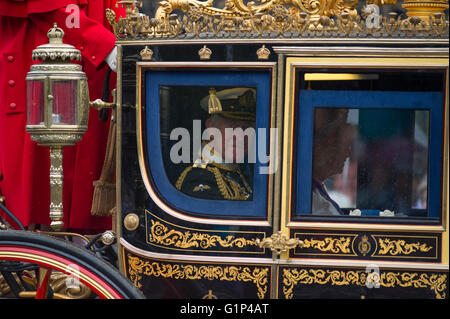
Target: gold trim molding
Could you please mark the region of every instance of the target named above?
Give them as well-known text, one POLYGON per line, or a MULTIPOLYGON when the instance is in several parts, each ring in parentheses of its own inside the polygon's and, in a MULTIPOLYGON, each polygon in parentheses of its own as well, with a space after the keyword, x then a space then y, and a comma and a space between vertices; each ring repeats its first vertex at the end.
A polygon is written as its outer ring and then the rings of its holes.
MULTIPOLYGON (((141 40, 146 39, 165 39, 218 38, 222 39, 245 38, 345 38, 426 37, 448 38, 449 28, 444 12, 446 5, 445 0, 435 0, 436 3, 440 3, 441 7, 423 5, 418 17, 414 13, 403 20, 395 13, 389 13, 384 16, 380 15, 380 5, 396 3, 396 0, 371 0, 359 12, 355 9, 359 0, 257 0, 244 4, 242 0, 226 0, 224 8, 213 8, 213 0, 165 0, 158 3, 158 8, 153 18, 141 14, 137 6, 132 9, 133 1, 127 3, 127 16, 116 18, 114 11, 106 8, 106 16, 113 29, 117 39, 141 40)), ((420 4, 428 4, 424 0, 420 4)))
MULTIPOLYGON (((317 269, 293 268, 284 268, 282 271, 282 289, 285 299, 292 299, 294 296, 294 289, 297 284, 308 285, 316 284, 320 285, 345 286, 366 286, 367 281, 372 279, 370 277, 371 274, 362 270, 339 270, 317 269)), ((381 271, 378 280, 380 287, 389 288, 403 288, 407 287, 420 288, 427 288, 434 292, 437 299, 445 299, 447 296, 447 273, 429 273, 390 271, 381 271)))
POLYGON ((173 264, 164 262, 144 260, 136 256, 128 255, 128 276, 137 288, 141 288, 143 284, 139 283, 143 276, 168 278, 180 280, 215 280, 233 282, 250 282, 256 285, 258 298, 264 299, 268 291, 269 279, 269 267, 233 266, 235 265, 208 265, 186 264, 173 264))

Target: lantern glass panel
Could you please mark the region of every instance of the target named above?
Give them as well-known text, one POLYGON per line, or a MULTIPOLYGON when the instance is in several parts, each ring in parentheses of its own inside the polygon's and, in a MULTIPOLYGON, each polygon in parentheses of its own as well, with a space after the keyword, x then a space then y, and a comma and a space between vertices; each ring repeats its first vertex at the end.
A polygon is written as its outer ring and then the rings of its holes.
POLYGON ((53 103, 52 124, 65 124, 74 125, 78 122, 76 121, 77 113, 77 88, 78 80, 57 80, 53 82, 53 103))
POLYGON ((43 124, 44 120, 44 80, 32 80, 27 82, 27 98, 28 96, 27 105, 27 124, 32 125, 38 125, 43 124))

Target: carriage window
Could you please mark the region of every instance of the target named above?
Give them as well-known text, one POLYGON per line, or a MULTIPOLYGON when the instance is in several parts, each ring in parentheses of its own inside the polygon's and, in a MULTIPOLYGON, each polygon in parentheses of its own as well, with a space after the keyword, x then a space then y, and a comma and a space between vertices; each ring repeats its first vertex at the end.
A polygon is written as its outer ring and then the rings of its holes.
POLYGON ((166 173, 174 186, 183 193, 196 198, 215 200, 253 201, 253 166, 249 159, 253 158, 249 152, 254 152, 255 122, 256 89, 251 87, 230 87, 190 86, 161 86, 160 90, 161 104, 161 143, 166 173))
POLYGON ((268 144, 271 103, 271 73, 267 71, 212 71, 161 70, 147 71, 145 79, 146 92, 145 120, 145 129, 151 131, 147 136, 160 136, 160 139, 147 139, 146 144, 146 156, 152 184, 160 196, 175 209, 188 213, 228 217, 234 216, 257 218, 267 218, 267 174, 261 174, 268 161, 259 154, 268 154, 269 149, 264 147, 268 144))
POLYGON ((381 70, 377 73, 345 74, 341 73, 325 74, 304 73, 298 96, 298 115, 301 120, 298 124, 297 155, 297 176, 295 205, 296 215, 333 216, 347 216, 427 218, 436 218, 440 216, 441 198, 442 129, 443 83, 443 73, 431 71, 392 72, 381 70))
POLYGON ((398 216, 427 216, 429 111, 404 109, 359 109, 337 108, 316 108, 314 114, 313 155, 312 172, 312 214, 322 215, 350 214, 379 215, 380 211, 387 215, 392 214, 398 216))

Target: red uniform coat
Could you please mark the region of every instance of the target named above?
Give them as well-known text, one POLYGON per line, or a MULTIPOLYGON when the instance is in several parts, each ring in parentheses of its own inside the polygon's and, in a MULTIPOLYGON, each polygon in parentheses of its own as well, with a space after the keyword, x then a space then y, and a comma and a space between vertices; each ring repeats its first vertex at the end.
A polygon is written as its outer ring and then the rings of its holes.
MULTIPOLYGON (((31 141, 30 136, 26 131, 26 75, 32 63, 31 53, 37 46, 48 42, 47 33, 55 21, 64 31, 65 35, 63 41, 74 46, 81 51, 83 58, 82 62, 84 71, 87 75, 91 100, 101 97, 103 82, 107 66, 103 61, 115 46, 115 36, 103 25, 106 7, 115 9, 114 0, 94 1, 78 0, 0 0, 0 172, 4 177, 0 184, 1 193, 6 199, 6 205, 20 220, 26 226, 32 223, 50 225, 49 215, 50 190, 49 181, 49 149, 31 141), (66 18, 74 11, 66 10, 68 4, 80 4, 80 28, 66 28, 66 18)), ((91 108, 87 132, 76 146, 64 147, 63 166, 64 170, 63 198, 65 227, 88 232, 100 231, 111 227, 111 218, 91 216, 90 212, 93 190, 93 182, 99 178, 105 153, 109 123, 99 121, 97 111, 91 108)))

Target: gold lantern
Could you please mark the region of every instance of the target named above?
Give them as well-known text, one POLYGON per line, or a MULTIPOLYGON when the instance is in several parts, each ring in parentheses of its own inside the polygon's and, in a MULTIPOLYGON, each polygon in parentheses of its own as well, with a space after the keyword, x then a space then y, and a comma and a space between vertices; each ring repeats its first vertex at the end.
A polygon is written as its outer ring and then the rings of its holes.
POLYGON ((63 177, 62 161, 63 157, 63 146, 75 145, 86 131, 89 111, 89 95, 86 76, 81 66, 70 62, 74 60, 81 60, 81 52, 74 47, 63 42, 64 31, 55 24, 47 33, 49 42, 36 48, 32 54, 32 58, 42 62, 31 66, 26 78, 27 82, 27 123, 26 128, 32 140, 50 148, 50 188, 51 192, 50 203, 50 209, 51 227, 55 230, 63 229, 63 203, 62 199, 63 177))

